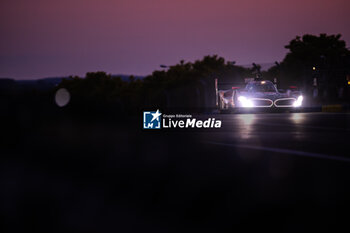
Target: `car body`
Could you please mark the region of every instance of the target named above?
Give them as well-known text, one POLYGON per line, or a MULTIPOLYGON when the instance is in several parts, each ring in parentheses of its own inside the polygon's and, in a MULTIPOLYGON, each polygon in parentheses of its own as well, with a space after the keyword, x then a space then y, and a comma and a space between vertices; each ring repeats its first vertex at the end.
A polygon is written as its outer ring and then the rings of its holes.
POLYGON ((303 97, 299 91, 290 90, 290 89, 285 92, 280 92, 271 81, 265 80, 255 80, 247 83, 245 88, 233 89, 231 90, 219 91, 220 110, 234 109, 290 109, 294 110, 299 109, 302 105, 303 97))

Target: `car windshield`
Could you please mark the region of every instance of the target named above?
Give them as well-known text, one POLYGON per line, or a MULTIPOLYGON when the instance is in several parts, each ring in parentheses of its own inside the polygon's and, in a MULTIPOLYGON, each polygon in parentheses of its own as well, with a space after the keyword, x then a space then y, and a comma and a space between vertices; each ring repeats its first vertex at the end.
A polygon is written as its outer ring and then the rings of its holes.
POLYGON ((276 92, 276 88, 275 87, 272 83, 268 82, 263 82, 265 83, 256 83, 248 84, 246 89, 250 92, 276 92))

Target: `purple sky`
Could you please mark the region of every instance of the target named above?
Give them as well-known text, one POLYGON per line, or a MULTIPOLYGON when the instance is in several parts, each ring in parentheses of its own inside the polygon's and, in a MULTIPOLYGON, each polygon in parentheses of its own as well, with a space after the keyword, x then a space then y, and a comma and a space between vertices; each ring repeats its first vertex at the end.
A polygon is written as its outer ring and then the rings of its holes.
POLYGON ((17 79, 29 79, 53 76, 83 75, 87 72, 100 70, 115 74, 125 74, 146 75, 159 68, 160 64, 172 65, 177 63, 182 59, 189 61, 200 59, 205 55, 217 54, 229 60, 234 60, 239 64, 274 62, 282 60, 287 51, 284 46, 297 35, 326 33, 331 34, 341 33, 350 48, 350 0, 344 0, 218 0, 62 0, 58 1, 42 0, 0 0, 0 77, 11 77, 17 79))

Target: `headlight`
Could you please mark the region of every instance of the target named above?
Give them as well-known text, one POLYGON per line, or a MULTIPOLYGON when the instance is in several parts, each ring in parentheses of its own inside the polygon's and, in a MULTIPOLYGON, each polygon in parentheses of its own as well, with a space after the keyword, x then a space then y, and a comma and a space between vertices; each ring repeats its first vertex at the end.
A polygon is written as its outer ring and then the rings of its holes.
POLYGON ((243 96, 239 96, 238 99, 241 104, 242 107, 254 107, 253 102, 247 98, 243 96))
POLYGON ((304 97, 300 95, 294 103, 293 106, 296 107, 300 107, 302 104, 303 98, 304 97))

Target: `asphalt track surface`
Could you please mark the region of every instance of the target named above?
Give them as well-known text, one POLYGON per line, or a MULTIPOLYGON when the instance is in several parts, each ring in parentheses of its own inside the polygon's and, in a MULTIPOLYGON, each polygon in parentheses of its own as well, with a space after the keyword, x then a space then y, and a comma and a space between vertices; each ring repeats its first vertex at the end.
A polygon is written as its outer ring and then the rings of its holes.
POLYGON ((222 128, 214 129, 142 130, 142 116, 132 120, 74 117, 65 113, 45 114, 41 112, 30 117, 19 114, 10 115, 2 126, 3 132, 0 150, 1 157, 0 170, 1 192, 0 222, 2 232, 118 232, 329 232, 343 232, 348 229, 350 196, 350 152, 349 147, 350 113, 270 113, 248 114, 211 114, 194 116, 201 119, 214 118, 222 120, 222 128))
POLYGON ((301 156, 306 158, 323 159, 334 161, 350 162, 350 113, 327 113, 318 112, 314 113, 271 113, 249 114, 231 114, 198 116, 198 118, 204 119, 208 117, 222 120, 222 128, 213 132, 202 132, 198 135, 204 143, 210 144, 222 147, 229 147, 244 150, 248 153, 270 152, 288 156, 301 156))

